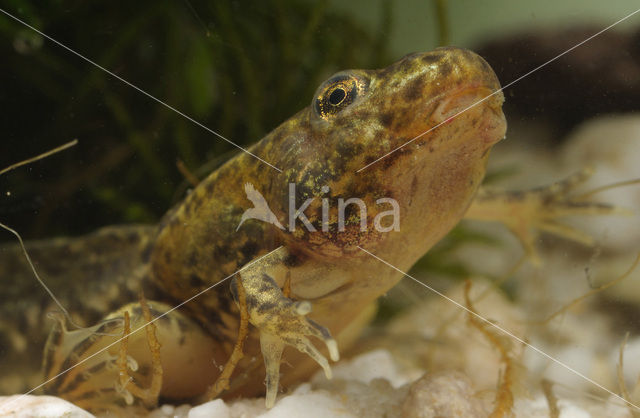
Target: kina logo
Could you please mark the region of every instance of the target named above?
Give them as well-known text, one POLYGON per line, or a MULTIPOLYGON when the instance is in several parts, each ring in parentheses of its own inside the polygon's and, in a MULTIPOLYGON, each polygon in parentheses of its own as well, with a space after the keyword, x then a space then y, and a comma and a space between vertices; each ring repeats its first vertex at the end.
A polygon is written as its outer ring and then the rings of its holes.
POLYGON ((283 230, 285 229, 271 210, 263 195, 258 191, 257 191, 251 183, 246 183, 244 188, 247 198, 253 203, 254 207, 246 210, 242 215, 241 220, 236 229, 236 232, 246 220, 255 219, 265 222, 270 223, 283 230))

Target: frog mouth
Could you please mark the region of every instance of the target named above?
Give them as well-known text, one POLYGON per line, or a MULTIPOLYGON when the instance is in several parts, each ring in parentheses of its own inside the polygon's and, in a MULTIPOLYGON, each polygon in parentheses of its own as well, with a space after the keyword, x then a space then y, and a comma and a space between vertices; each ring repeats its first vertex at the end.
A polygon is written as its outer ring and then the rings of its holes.
POLYGON ((486 107, 493 111, 497 115, 502 115, 502 105, 504 101, 504 97, 501 90, 496 90, 486 86, 474 86, 460 89, 447 94, 448 97, 441 102, 436 108, 432 114, 432 118, 435 123, 440 124, 446 123, 451 121, 457 116, 473 108, 486 107))

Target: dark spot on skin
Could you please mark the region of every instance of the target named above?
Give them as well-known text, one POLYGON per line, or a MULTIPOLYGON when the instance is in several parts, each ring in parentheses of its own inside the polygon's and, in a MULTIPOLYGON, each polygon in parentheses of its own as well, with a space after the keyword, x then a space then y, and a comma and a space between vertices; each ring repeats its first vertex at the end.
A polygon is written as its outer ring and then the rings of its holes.
POLYGON ((215 182, 211 181, 209 181, 205 186, 206 195, 211 196, 214 194, 215 185, 215 182))
POLYGON ((440 78, 441 77, 445 77, 449 76, 452 72, 453 68, 450 62, 449 61, 445 61, 440 64, 438 68, 440 78))
POLYGON ((140 241, 140 236, 137 232, 133 232, 133 231, 128 233, 126 238, 128 243, 131 244, 135 244, 140 241))
POLYGON ((204 280, 198 275, 194 273, 192 273, 189 277, 189 282, 191 287, 196 288, 198 288, 204 285, 204 280))
POLYGON ((392 112, 386 112, 379 116, 380 123, 386 128, 389 129, 394 118, 394 116, 392 112))
POLYGON ((65 384, 64 390, 67 391, 67 390, 72 391, 76 389, 82 384, 89 378, 91 378, 91 376, 85 373, 77 373, 71 381, 66 381, 65 384))
MULTIPOLYGON (((362 143, 344 142, 338 142, 335 146, 335 152, 338 157, 333 158, 327 163, 330 168, 329 173, 324 180, 327 181, 335 181, 341 179, 344 175, 344 173, 351 162, 354 158, 362 154, 364 148, 362 143)), ((326 195, 321 193, 322 197, 326 195)))
POLYGON ((141 258, 142 262, 146 264, 147 263, 149 262, 150 257, 153 246, 152 244, 147 244, 141 254, 141 258))
POLYGON ((186 264, 188 267, 192 267, 192 268, 196 266, 198 259, 198 255, 196 251, 191 251, 188 256, 187 259, 186 264))
POLYGON ((249 241, 239 249, 245 259, 253 259, 259 250, 260 249, 257 243, 253 241, 249 241))
POLYGON ((290 255, 284 259, 284 264, 287 267, 295 267, 301 264, 301 259, 298 257, 294 255, 290 255))
MULTIPOLYGON (((259 285, 258 291, 261 293, 266 293, 270 291, 272 289, 266 281, 265 282, 261 282, 260 287, 259 285)), ((268 277, 267 275, 263 275, 263 276, 268 277)))
POLYGON ((190 196, 186 201, 183 207, 186 214, 191 215, 193 214, 193 210, 194 202, 193 198, 190 196))
POLYGON ((417 192, 418 184, 418 180, 416 175, 414 175, 411 184, 411 186, 410 191, 411 189, 410 197, 411 195, 410 203, 412 202, 413 196, 416 196, 417 192))
POLYGON ((388 79, 390 75, 394 74, 395 70, 395 65, 392 65, 385 68, 381 69, 377 71, 377 77, 381 79, 388 79))
POLYGON ((171 318, 167 315, 160 315, 156 317, 155 318, 156 322, 155 322, 158 326, 169 327, 171 323, 171 318))
POLYGON ((89 375, 98 373, 99 372, 105 368, 106 368, 108 362, 104 361, 93 366, 86 370, 86 373, 87 371, 89 375))
POLYGON ((167 265, 171 265, 173 257, 172 256, 171 252, 168 250, 166 251, 165 251, 163 255, 164 261, 167 265))
POLYGON ((179 346, 183 346, 185 343, 186 339, 184 335, 182 335, 179 340, 178 342, 179 346))
POLYGON ((442 58, 442 54, 435 52, 434 52, 424 55, 423 54, 422 61, 424 64, 431 64, 439 62, 442 58))
POLYGON ((249 311, 250 311, 258 306, 259 304, 256 298, 256 297, 251 294, 247 294, 245 298, 247 307, 249 311))
MULTIPOLYGON (((401 148, 390 154, 379 162, 383 164, 382 165, 383 169, 388 169, 396 165, 396 160, 402 156, 411 153, 408 146, 401 148)), ((398 143, 404 143, 409 140, 399 140, 398 143)))
POLYGON ((277 304, 272 302, 264 303, 263 301, 258 307, 257 311, 262 314, 273 311, 277 306, 277 304))
POLYGON ((152 317, 158 317, 164 314, 160 311, 159 310, 154 308, 153 306, 149 306, 149 311, 152 317))
POLYGON ((361 217, 361 213, 360 208, 357 204, 353 203, 349 203, 351 204, 346 205, 344 209, 346 223, 349 224, 359 225, 361 217))
POLYGON ((281 129, 279 129, 275 131, 272 137, 272 142, 275 144, 281 144, 287 132, 281 129))
POLYGON ((404 92, 404 96, 408 101, 412 102, 416 101, 420 98, 422 94, 424 81, 422 77, 417 77, 406 87, 404 92))
POLYGON ((189 328, 188 324, 186 323, 184 319, 180 318, 177 318, 175 322, 177 323, 179 329, 181 334, 186 334, 189 328))
POLYGON ((397 66, 396 71, 407 74, 411 72, 414 63, 412 59, 413 55, 416 55, 414 54, 408 54, 399 62, 397 66))
POLYGON ((347 118, 340 118, 333 121, 334 128, 339 131, 349 131, 354 130, 359 128, 359 123, 361 123, 361 119, 347 118))
POLYGON ((219 264, 224 264, 227 259, 228 261, 231 257, 230 249, 226 246, 221 246, 219 245, 215 247, 213 251, 213 255, 214 259, 219 261, 218 265, 219 264))

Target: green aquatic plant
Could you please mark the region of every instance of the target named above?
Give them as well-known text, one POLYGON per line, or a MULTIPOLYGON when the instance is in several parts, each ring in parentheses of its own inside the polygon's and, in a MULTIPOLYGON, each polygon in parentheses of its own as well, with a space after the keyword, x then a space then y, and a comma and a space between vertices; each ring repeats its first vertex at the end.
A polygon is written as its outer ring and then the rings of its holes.
MULTIPOLYGON (((254 142, 308 103, 318 83, 336 71, 348 67, 375 68, 389 62, 387 43, 390 21, 389 6, 376 30, 366 29, 350 16, 331 9, 328 1, 274 0, 250 4, 232 1, 186 1, 178 2, 148 2, 136 5, 74 2, 62 4, 57 1, 34 3, 11 1, 3 6, 7 11, 243 147, 254 142)), ((5 85, 2 103, 4 117, 0 164, 21 160, 35 149, 45 149, 77 137, 81 144, 54 164, 45 160, 30 168, 38 174, 13 173, 4 179, 5 197, 0 214, 28 238, 85 233, 108 223, 155 222, 179 197, 174 192, 184 180, 175 163, 180 160, 188 171, 203 176, 200 166, 209 171, 216 161, 224 161, 235 148, 25 27, 3 15, 0 19, 0 43, 4 64, 0 72, 5 85)))

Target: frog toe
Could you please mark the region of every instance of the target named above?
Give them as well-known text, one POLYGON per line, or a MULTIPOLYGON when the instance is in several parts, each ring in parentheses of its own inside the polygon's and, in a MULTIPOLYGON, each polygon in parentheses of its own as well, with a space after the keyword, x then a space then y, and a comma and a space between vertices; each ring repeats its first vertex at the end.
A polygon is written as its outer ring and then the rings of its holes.
MULTIPOLYGON (((261 349, 265 363, 266 376, 265 380, 266 390, 266 407, 270 408, 274 406, 278 390, 281 358, 283 349, 287 345, 292 345, 300 351, 308 355, 322 367, 327 378, 331 380, 332 372, 328 361, 305 336, 298 337, 293 340, 289 338, 284 339, 268 332, 260 332, 260 339, 261 349)), ((330 340, 334 343, 336 354, 337 352, 337 345, 333 339, 330 340)))
POLYGON ((313 344, 306 336, 313 335, 323 340, 329 351, 331 359, 336 362, 339 358, 339 354, 337 344, 327 329, 301 315, 294 317, 284 315, 270 324, 260 329, 260 342, 261 350, 265 362, 266 376, 265 382, 266 386, 266 408, 271 408, 275 403, 279 382, 281 357, 285 346, 289 345, 312 358, 323 370, 328 379, 332 379, 332 371, 327 359, 313 344))
MULTIPOLYGON (((309 335, 312 335, 322 340, 325 344, 329 353, 331 360, 335 362, 340 359, 339 352, 336 340, 332 337, 329 331, 324 327, 318 324, 314 321, 310 319, 306 319, 309 327, 309 335)), ((304 351, 302 350, 298 347, 299 351, 304 351)), ((316 357, 312 356, 314 359, 316 357)), ((309 344, 305 344, 308 346, 309 344)))
POLYGON ((575 193, 576 189, 587 181, 594 172, 590 169, 585 169, 560 182, 526 191, 503 191, 480 189, 465 217, 472 219, 488 221, 501 221, 519 239, 530 258, 537 264, 541 262, 537 253, 535 243, 540 232, 544 232, 589 246, 594 244, 594 239, 588 234, 565 223, 562 219, 573 216, 622 215, 630 213, 624 209, 608 204, 590 200, 592 195, 607 188, 617 187, 628 183, 615 184, 598 188, 582 193, 575 193))
POLYGON ((308 337, 316 337, 326 345, 331 360, 335 361, 339 360, 339 352, 336 340, 331 335, 328 329, 305 316, 311 312, 311 303, 307 301, 295 301, 285 296, 275 280, 266 274, 240 274, 240 280, 235 279, 232 283, 232 290, 237 294, 237 287, 240 283, 246 292, 246 306, 249 316, 249 321, 259 330, 261 351, 265 362, 266 374, 266 404, 268 408, 274 405, 279 383, 281 357, 285 346, 289 345, 313 359, 324 371, 327 378, 331 378, 332 374, 328 360, 314 345, 308 337))
POLYGON ((326 328, 303 316, 298 316, 295 320, 290 323, 290 330, 284 332, 280 332, 280 335, 274 335, 279 338, 287 345, 294 347, 299 351, 311 357, 323 370, 327 378, 331 379, 332 375, 329 363, 325 356, 320 352, 306 336, 311 335, 320 339, 325 343, 332 361, 339 361, 339 353, 337 343, 326 328))

